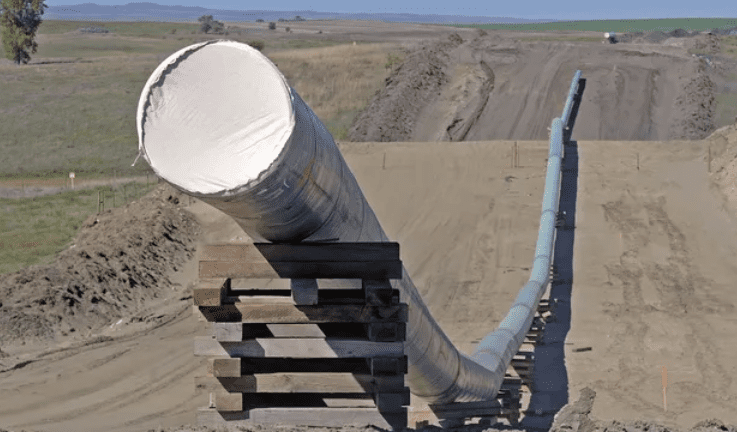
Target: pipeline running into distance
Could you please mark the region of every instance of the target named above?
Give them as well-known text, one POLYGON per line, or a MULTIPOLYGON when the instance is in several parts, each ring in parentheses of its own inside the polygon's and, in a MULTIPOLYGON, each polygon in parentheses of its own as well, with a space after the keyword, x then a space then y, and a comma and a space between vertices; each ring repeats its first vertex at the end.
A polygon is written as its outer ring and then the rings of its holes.
MULTIPOLYGON (((159 177, 186 194, 196 197, 229 215, 256 241, 290 242, 309 241, 374 242, 388 239, 331 136, 314 113, 290 86, 274 64, 256 50, 244 44, 230 41, 210 41, 187 47, 175 53, 159 65, 145 85, 138 104, 137 120, 139 151, 159 177)), ((435 403, 492 399, 498 393, 509 361, 490 362, 491 351, 475 360, 459 352, 434 320, 405 269, 401 280, 392 281, 409 309, 405 350, 409 360, 408 385, 413 393, 435 403)), ((549 266, 550 251, 539 255, 535 264, 549 266)), ((527 310, 525 305, 515 303, 514 311, 527 310)), ((550 238, 542 246, 550 247, 550 238)))

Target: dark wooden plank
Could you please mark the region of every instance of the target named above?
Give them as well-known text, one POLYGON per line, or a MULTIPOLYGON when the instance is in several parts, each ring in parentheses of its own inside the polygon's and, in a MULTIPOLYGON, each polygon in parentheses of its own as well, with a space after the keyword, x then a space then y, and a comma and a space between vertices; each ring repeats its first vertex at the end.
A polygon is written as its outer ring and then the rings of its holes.
POLYGON ((430 407, 434 414, 439 418, 452 418, 463 417, 468 418, 482 416, 509 415, 515 410, 508 404, 496 399, 490 401, 455 403, 440 405, 435 405, 431 404, 430 407))
POLYGON ((410 405, 410 393, 409 389, 405 387, 399 391, 391 392, 386 391, 384 392, 380 392, 374 395, 374 400, 379 411, 386 412, 394 412, 401 411, 403 406, 407 406, 410 405))
POLYGON ((335 262, 347 262, 352 261, 361 262, 392 261, 400 259, 399 244, 394 242, 378 243, 308 243, 286 244, 265 243, 247 244, 223 244, 205 245, 200 248, 200 261, 247 262, 314 262, 318 261, 335 262))
POLYGON ((382 323, 372 323, 366 324, 367 337, 369 341, 381 342, 404 341, 406 340, 406 323, 380 322, 382 323))
MULTIPOLYGON (((406 340, 406 323, 331 323, 309 324, 246 324, 239 322, 213 322, 207 335, 212 337, 221 342, 238 342, 246 339, 265 338, 348 338, 381 342, 385 341, 389 342, 406 340)), ((513 361, 525 359, 514 359, 513 361)))
POLYGON ((362 279, 362 289, 364 290, 366 303, 370 305, 388 305, 392 303, 393 297, 393 289, 388 279, 380 279, 376 280, 370 279, 362 279))
POLYGON ((262 278, 266 279, 281 278, 299 278, 303 279, 310 278, 343 278, 352 279, 359 278, 382 279, 398 279, 402 277, 402 263, 398 260, 393 261, 381 261, 363 262, 359 261, 343 262, 295 262, 238 262, 216 261, 199 261, 199 274, 201 278, 215 278, 219 277, 236 278, 262 278))
POLYGON ((369 362, 370 373, 375 376, 383 376, 401 374, 406 374, 408 370, 408 360, 407 356, 397 356, 393 357, 375 357, 370 359, 369 362))
POLYGON ((226 424, 230 427, 247 427, 257 425, 271 425, 282 424, 296 426, 331 427, 356 426, 372 425, 385 430, 403 430, 407 425, 407 412, 386 414, 379 413, 375 408, 261 408, 238 412, 219 412, 215 409, 199 408, 197 414, 197 421, 199 425, 206 426, 222 425, 226 424))
POLYGON ((226 296, 231 284, 231 280, 228 278, 210 278, 208 279, 201 279, 197 285, 193 289, 193 304, 197 306, 218 306, 222 304, 224 299, 226 296))
POLYGON ((208 376, 195 378, 195 386, 198 391, 228 393, 238 392, 243 393, 373 393, 377 392, 394 393, 402 393, 405 389, 404 376, 373 377, 369 374, 296 372, 298 373, 279 373, 257 374, 233 378, 219 378, 208 376))
POLYGON ((318 358, 365 358, 377 356, 393 357, 402 356, 403 352, 403 342, 379 342, 359 341, 347 339, 311 339, 305 338, 285 339, 263 339, 247 340, 240 342, 220 342, 208 336, 195 337, 194 346, 194 355, 199 356, 261 357, 318 358))
POLYGON ((271 262, 286 261, 308 262, 315 261, 337 261, 347 262, 352 261, 367 262, 400 260, 399 244, 395 242, 383 242, 381 243, 312 243, 290 244, 258 243, 254 245, 267 261, 271 262))
POLYGON ((215 307, 199 307, 201 314, 209 321, 277 324, 286 324, 342 322, 369 323, 374 322, 406 322, 408 317, 407 304, 402 304, 386 306, 346 305, 308 305, 236 303, 232 305, 226 305, 215 307))
POLYGON ((366 359, 362 358, 322 359, 273 358, 242 358, 242 374, 274 373, 279 372, 309 372, 313 373, 328 372, 333 373, 340 372, 362 374, 370 374, 370 366, 366 359))
POLYGON ((300 305, 316 305, 318 302, 318 285, 316 279, 291 279, 290 283, 292 296, 295 304, 300 305))

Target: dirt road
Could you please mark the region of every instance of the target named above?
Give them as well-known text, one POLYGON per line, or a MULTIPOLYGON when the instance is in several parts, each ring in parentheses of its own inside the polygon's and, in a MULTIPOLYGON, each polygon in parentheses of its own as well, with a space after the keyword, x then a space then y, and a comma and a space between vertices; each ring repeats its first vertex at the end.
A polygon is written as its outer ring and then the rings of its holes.
POLYGON ((711 131, 713 97, 707 92, 694 98, 698 84, 687 86, 694 78, 707 73, 697 57, 690 56, 682 46, 650 44, 629 44, 611 45, 594 42, 536 41, 530 36, 523 40, 491 33, 487 35, 464 36, 462 43, 438 43, 410 56, 390 80, 386 90, 374 99, 365 112, 357 118, 350 135, 352 141, 414 141, 546 140, 551 119, 561 114, 572 75, 580 68, 586 81, 586 89, 574 138, 592 140, 660 140, 693 137, 695 132, 711 131), (708 109, 693 125, 687 121, 696 106, 705 105, 708 109))

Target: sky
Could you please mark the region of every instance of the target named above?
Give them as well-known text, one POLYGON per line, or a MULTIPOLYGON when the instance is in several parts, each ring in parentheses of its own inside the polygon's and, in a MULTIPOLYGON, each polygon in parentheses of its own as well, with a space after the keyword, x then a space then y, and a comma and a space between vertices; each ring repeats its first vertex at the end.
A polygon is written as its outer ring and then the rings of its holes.
MULTIPOLYGON (((584 0, 542 1, 499 0, 495 1, 481 0, 406 0, 399 2, 395 0, 352 1, 348 0, 270 0, 263 2, 245 2, 238 0, 147 0, 153 3, 165 5, 197 6, 216 9, 242 10, 251 9, 265 9, 278 11, 309 10, 323 12, 335 12, 404 13, 506 17, 532 19, 578 20, 603 19, 648 19, 657 18, 716 17, 733 18, 737 17, 737 0, 584 0)), ((47 6, 55 6, 85 3, 96 3, 102 5, 120 5, 132 2, 129 0, 46 0, 47 6)))

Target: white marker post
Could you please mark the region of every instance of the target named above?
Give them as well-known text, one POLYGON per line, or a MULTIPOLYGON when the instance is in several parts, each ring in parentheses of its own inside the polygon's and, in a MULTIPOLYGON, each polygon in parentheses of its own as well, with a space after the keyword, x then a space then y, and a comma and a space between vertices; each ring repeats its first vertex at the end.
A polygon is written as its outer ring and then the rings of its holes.
POLYGON ((74 189, 74 182, 75 174, 74 172, 70 172, 69 175, 70 180, 71 178, 71 187, 73 191, 74 189))

